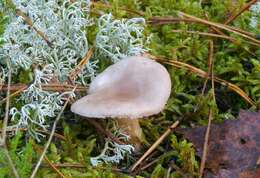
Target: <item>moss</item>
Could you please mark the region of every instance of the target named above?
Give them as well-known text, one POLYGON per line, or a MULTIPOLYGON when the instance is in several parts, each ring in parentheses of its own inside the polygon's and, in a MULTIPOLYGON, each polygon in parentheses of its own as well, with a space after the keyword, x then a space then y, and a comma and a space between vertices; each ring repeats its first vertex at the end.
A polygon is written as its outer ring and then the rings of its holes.
MULTIPOLYGON (((215 84, 216 103, 212 102, 211 96, 212 92, 210 82, 206 87, 206 94, 202 96, 203 79, 183 69, 178 69, 171 66, 166 66, 171 76, 173 85, 171 96, 165 109, 162 113, 141 121, 144 135, 144 148, 140 154, 130 155, 118 165, 106 164, 101 164, 96 167, 91 167, 90 158, 99 154, 104 145, 104 138, 88 123, 72 115, 68 108, 63 117, 64 121, 55 132, 64 135, 65 140, 55 138, 47 154, 53 164, 66 165, 58 168, 66 177, 109 177, 113 178, 120 177, 165 177, 169 175, 174 178, 182 177, 183 172, 196 177, 200 160, 195 157, 195 150, 191 143, 179 136, 173 134, 165 139, 164 141, 142 166, 147 165, 150 161, 158 160, 154 164, 142 171, 135 171, 136 175, 126 172, 143 153, 147 149, 159 138, 172 122, 181 118, 180 127, 188 127, 207 124, 209 107, 214 109, 214 122, 221 122, 226 119, 233 119, 238 113, 239 109, 257 109, 246 103, 244 99, 220 84, 215 84), (121 171, 116 171, 115 167, 121 171)), ((99 13, 111 12, 116 19, 139 17, 136 12, 143 13, 147 23, 151 17, 160 16, 176 16, 178 10, 202 18, 207 18, 211 21, 224 23, 231 14, 237 12, 247 0, 203 0, 201 4, 199 0, 121 0, 109 0, 111 7, 97 6, 91 10, 91 17, 95 23, 99 17, 99 13)), ((184 62, 206 71, 208 67, 208 45, 210 38, 196 34, 182 33, 173 33, 172 29, 206 32, 212 33, 211 29, 204 25, 196 23, 188 23, 181 22, 167 25, 153 25, 146 23, 144 33, 147 38, 151 35, 150 43, 145 44, 151 54, 165 58, 184 62)), ((237 40, 236 44, 224 39, 214 38, 214 75, 231 82, 245 91, 259 106, 260 102, 260 52, 259 48, 249 44, 239 36, 224 32, 237 40)), ((33 146, 35 144, 42 148, 46 139, 42 138, 42 143, 34 143, 29 137, 28 133, 24 132, 8 138, 8 147, 22 177, 28 177, 39 156, 33 146)), ((249 26, 250 20, 253 15, 250 11, 246 11, 229 25, 240 28, 248 32, 259 35, 260 30, 249 26)), ((85 31, 90 45, 94 44, 98 30, 97 23, 90 27, 86 27, 85 31)), ((21 71, 16 77, 16 82, 28 83, 32 82, 31 69, 21 71)), ((37 177, 57 177, 56 173, 44 162, 37 177)), ((1 151, 0 156, 0 175, 10 176, 10 168, 5 164, 6 158, 1 151)), ((0 11, 0 37, 4 30, 5 26, 8 22, 6 11, 0 11)), ((112 62, 104 61, 99 63, 99 71, 103 71, 112 62)), ((23 103, 13 101, 11 105, 20 107, 23 103)), ((0 114, 3 115, 3 107, 0 114)), ((10 4, 6 4, 8 9, 10 4)))

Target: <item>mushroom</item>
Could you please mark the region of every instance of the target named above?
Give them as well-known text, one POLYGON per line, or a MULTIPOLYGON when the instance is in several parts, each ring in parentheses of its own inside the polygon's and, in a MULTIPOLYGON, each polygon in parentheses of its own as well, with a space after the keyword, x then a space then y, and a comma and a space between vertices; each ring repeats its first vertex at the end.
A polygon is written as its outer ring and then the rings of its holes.
POLYGON ((134 145, 136 149, 140 148, 142 131, 138 119, 152 115, 157 114, 162 111, 170 95, 171 89, 171 82, 170 77, 165 67, 151 59, 139 56, 135 56, 133 57, 128 57, 108 67, 94 79, 90 85, 88 92, 88 95, 76 101, 71 107, 71 111, 82 116, 96 118, 114 118, 117 120, 119 128, 126 134, 130 136, 129 142, 134 145))

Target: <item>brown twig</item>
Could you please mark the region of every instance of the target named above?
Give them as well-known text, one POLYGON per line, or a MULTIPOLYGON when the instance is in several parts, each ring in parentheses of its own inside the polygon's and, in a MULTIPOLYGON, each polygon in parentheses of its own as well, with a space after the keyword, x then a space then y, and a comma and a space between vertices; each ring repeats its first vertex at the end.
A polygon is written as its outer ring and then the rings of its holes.
POLYGON ((33 27, 33 23, 31 19, 27 16, 25 15, 27 14, 23 13, 20 9, 16 9, 16 12, 17 16, 21 16, 26 24, 30 26, 33 30, 35 30, 36 33, 44 40, 45 40, 45 41, 49 47, 52 47, 53 46, 49 39, 47 37, 43 32, 39 30, 34 26, 33 27))
MULTIPOLYGON (((192 19, 186 18, 167 17, 166 17, 152 17, 148 22, 153 25, 159 25, 175 23, 179 22, 194 23, 200 23, 205 24, 200 21, 192 19)), ((212 34, 207 34, 202 32, 200 35, 210 36, 213 37, 217 37, 229 40, 231 42, 237 45, 240 45, 240 42, 234 38, 227 35, 220 30, 216 27, 215 26, 211 26, 209 27, 215 31, 215 32, 219 34, 220 35, 212 34)), ((252 38, 254 38, 254 35, 248 32, 242 31, 236 28, 229 26, 232 30, 238 32, 238 33, 242 33, 251 37, 252 38)), ((259 44, 251 41, 246 40, 245 42, 252 45, 257 46, 259 46, 259 44)), ((245 50, 251 54, 252 55, 253 55, 252 52, 248 51, 247 49, 243 48, 245 50)), ((173 30, 173 32, 180 32, 177 30, 173 30)), ((207 22, 206 25, 208 25, 207 22)), ((187 33, 189 33, 188 31, 187 33)), ((191 33, 193 33, 192 31, 191 33)))
MULTIPOLYGON (((10 97, 11 98, 18 95, 24 91, 27 87, 28 86, 24 86, 22 87, 18 90, 8 96, 0 101, 0 105, 4 103, 9 99, 10 101, 10 97)), ((10 87, 9 88, 10 90, 10 87)))
MULTIPOLYGON (((7 128, 6 132, 14 132, 18 130, 19 131, 26 131, 29 129, 27 128, 23 128, 13 129, 9 129, 7 128)), ((54 136, 62 140, 66 140, 66 139, 63 135, 56 133, 54 133, 54 136)), ((36 133, 37 132, 44 134, 49 135, 51 134, 47 131, 36 129, 36 133)), ((1 130, 0 130, 1 133, 3 131, 1 130)))
MULTIPOLYGON (((231 90, 235 92, 240 95, 243 99, 253 106, 256 106, 256 103, 241 89, 237 86, 229 82, 224 80, 217 77, 214 77, 214 81, 215 81, 221 84, 222 85, 226 86, 231 90)), ((205 78, 207 77, 207 73, 204 71, 193 66, 177 61, 173 61, 159 60, 159 59, 157 60, 165 64, 166 64, 179 68, 184 68, 201 77, 205 78)))
POLYGON ((100 133, 106 136, 112 140, 113 141, 117 143, 122 145, 123 144, 129 144, 124 141, 120 140, 116 137, 109 131, 104 129, 99 123, 92 119, 86 119, 89 123, 95 127, 100 133))
POLYGON ((94 47, 91 47, 79 63, 69 75, 69 81, 74 81, 79 73, 80 73, 87 63, 92 55, 94 50, 94 47))
MULTIPOLYGON (((179 68, 188 70, 189 71, 203 78, 205 78, 207 77, 207 73, 204 71, 191 65, 175 60, 169 60, 163 59, 159 57, 154 56, 146 53, 145 55, 159 62, 179 68)), ((227 81, 220 78, 214 76, 214 81, 219 83, 224 86, 225 86, 229 89, 235 92, 239 95, 247 102, 253 106, 256 106, 256 104, 242 89, 235 85, 227 81)))
MULTIPOLYGON (((68 98, 64 104, 63 108, 61 110, 55 120, 52 127, 51 133, 48 140, 40 157, 30 177, 30 178, 34 178, 35 177, 38 170, 45 155, 51 142, 55 132, 56 128, 57 125, 61 117, 61 116, 65 109, 71 97, 68 97, 68 98)), ((77 86, 76 85, 72 91, 73 92, 74 92, 77 86)))
POLYGON ((226 25, 225 25, 218 23, 213 22, 203 19, 187 14, 183 12, 178 11, 179 15, 185 18, 189 18, 194 20, 198 22, 206 25, 213 26, 217 28, 231 32, 236 34, 244 38, 253 42, 258 46, 260 46, 260 41, 256 39, 250 35, 246 34, 247 32, 244 31, 240 29, 226 25))
POLYGON ((7 61, 8 71, 8 77, 7 92, 6 97, 7 97, 5 109, 5 116, 3 122, 1 137, 1 142, 0 144, 1 146, 6 145, 6 133, 8 122, 9 114, 10 98, 10 89, 11 81, 12 71, 11 66, 9 62, 10 61, 7 61))
POLYGON ((223 35, 211 33, 203 32, 196 31, 192 31, 176 30, 172 30, 172 32, 177 33, 185 33, 196 34, 206 36, 218 38, 221 38, 229 40, 237 40, 234 38, 230 37, 226 35, 223 35))
POLYGON ((6 146, 5 144, 3 150, 5 154, 5 155, 7 158, 7 160, 12 170, 13 175, 15 178, 19 178, 20 177, 15 167, 15 164, 14 164, 12 159, 10 155, 7 147, 6 146))
MULTIPOLYGON (((86 169, 87 167, 85 165, 78 163, 58 163, 54 164, 51 164, 57 168, 77 168, 81 169, 82 168, 86 169)), ((115 172, 125 172, 125 171, 114 167, 110 168, 103 167, 97 166, 99 167, 92 167, 93 169, 98 168, 96 169, 101 169, 105 170, 110 169, 115 172)), ((49 165, 43 164, 43 165, 40 166, 44 167, 49 167, 49 165)))
MULTIPOLYGON (((41 88, 46 91, 71 91, 75 86, 76 85, 63 84, 53 83, 55 84, 48 83, 50 84, 41 84, 41 88)), ((10 91, 18 92, 16 95, 25 90, 30 86, 26 84, 12 84, 10 87, 10 91), (22 90, 19 92, 18 91, 18 90, 22 90)), ((78 85, 75 91, 78 92, 85 92, 87 89, 87 87, 78 85)), ((0 84, 0 91, 7 91, 8 88, 6 84, 0 84)))
POLYGON ((158 157, 157 159, 155 159, 147 164, 140 168, 141 171, 143 171, 151 166, 160 160, 158 157))
MULTIPOLYGON (((41 86, 43 90, 48 91, 70 91, 76 86, 65 84, 42 84, 41 86)), ((30 85, 22 84, 14 84, 10 86, 10 91, 14 91, 11 95, 10 93, 9 99, 14 97, 18 95, 28 88, 29 86, 30 85)), ((75 92, 85 92, 87 91, 87 87, 83 86, 77 86, 77 89, 76 87, 75 92)), ((9 88, 8 87, 7 85, 0 84, 0 91, 5 91, 9 88)), ((6 97, 0 101, 0 105, 6 102, 8 97, 6 97)))
MULTIPOLYGON (((228 39, 228 40, 236 45, 240 46, 240 47, 251 55, 255 57, 256 57, 256 55, 248 49, 242 45, 241 46, 241 42, 234 38, 232 38, 228 39)), ((212 31, 220 35, 221 35, 225 36, 230 37, 228 36, 223 32, 217 28, 212 26, 210 26, 211 31, 212 31)), ((258 45, 253 42, 247 41, 244 42, 246 42, 252 45, 253 45, 257 46, 258 45)), ((206 13, 205 15, 207 20, 208 20, 208 17, 206 13)))
POLYGON ((5 116, 3 122, 2 131, 1 136, 0 145, 3 149, 6 156, 9 164, 12 170, 14 177, 19 178, 19 175, 15 167, 15 165, 12 160, 8 150, 7 148, 6 141, 6 133, 8 122, 9 115, 10 97, 10 89, 12 74, 12 69, 9 61, 7 61, 8 73, 8 82, 7 97, 5 111, 5 116))
MULTIPOLYGON (((203 150, 202 158, 201 162, 200 167, 199 177, 202 178, 204 170, 207 157, 208 148, 211 123, 213 119, 213 111, 211 107, 209 110, 208 121, 207 130, 206 130, 204 143, 203 150)), ((215 101, 215 92, 214 81, 213 64, 213 41, 210 41, 209 46, 209 55, 208 59, 209 63, 208 65, 209 67, 208 72, 208 76, 212 77, 211 78, 212 92, 212 96, 214 103, 215 101)), ((208 79, 209 78, 207 78, 204 84, 206 84, 208 79)))
POLYGON ((249 7, 257 2, 259 0, 251 0, 251 1, 247 3, 235 14, 234 14, 227 19, 224 23, 226 25, 230 23, 234 20, 245 11, 248 10, 249 7))
POLYGON ((153 152, 160 143, 170 134, 172 130, 178 126, 179 122, 180 121, 177 121, 175 122, 165 131, 163 135, 160 136, 157 140, 143 155, 132 167, 131 170, 131 172, 135 170, 135 169, 149 154, 153 152))
POLYGON ((52 164, 52 163, 48 158, 47 156, 44 156, 45 161, 49 164, 52 169, 62 178, 66 178, 66 177, 59 169, 58 170, 54 164, 52 164))
POLYGON ((208 71, 206 79, 204 83, 202 91, 202 95, 204 95, 206 87, 206 86, 208 82, 209 77, 213 78, 212 77, 211 75, 212 73, 212 67, 213 51, 213 43, 211 39, 209 45, 208 60, 208 71))
MULTIPOLYGON (((62 163, 57 163, 52 165, 56 166, 54 167, 67 168, 86 168, 86 166, 82 164, 78 163, 66 163, 60 164, 62 163)), ((47 165, 41 165, 44 166, 49 166, 47 165)))
POLYGON ((171 24, 182 22, 186 22, 190 23, 199 22, 193 19, 186 18, 172 17, 153 17, 149 19, 147 23, 151 24, 152 25, 156 25, 171 24))
MULTIPOLYGON (((48 164, 59 176, 59 177, 63 178, 67 178, 66 177, 54 164, 50 161, 46 155, 45 154, 44 159, 48 164)), ((42 149, 38 146, 39 145, 33 144, 34 148, 35 148, 37 153, 40 154, 42 153, 42 149)))

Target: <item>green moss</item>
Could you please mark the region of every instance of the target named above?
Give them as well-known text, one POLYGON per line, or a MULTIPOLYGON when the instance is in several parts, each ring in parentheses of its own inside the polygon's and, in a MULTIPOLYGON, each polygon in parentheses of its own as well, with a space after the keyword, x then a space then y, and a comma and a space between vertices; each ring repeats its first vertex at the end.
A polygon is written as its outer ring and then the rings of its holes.
MULTIPOLYGON (((103 164, 93 168, 90 163, 90 157, 99 154, 104 144, 104 138, 90 125, 81 119, 73 117, 68 110, 64 116, 65 122, 57 128, 57 132, 64 135, 65 140, 55 138, 52 143, 47 155, 51 162, 57 164, 75 164, 83 166, 79 168, 67 167, 58 168, 67 177, 135 177, 129 173, 123 171, 128 169, 164 132, 175 120, 181 119, 180 127, 187 127, 207 124, 209 107, 214 110, 214 122, 221 122, 225 119, 233 119, 241 108, 255 110, 244 99, 220 84, 215 84, 216 104, 211 100, 212 91, 210 81, 208 82, 205 95, 202 95, 204 80, 188 71, 170 66, 166 66, 170 74, 172 82, 172 93, 164 111, 160 114, 141 121, 144 135, 144 148, 140 154, 132 155, 117 165, 103 164), (124 173, 113 171, 115 166, 124 173)), ((116 18, 127 18, 138 17, 136 13, 131 13, 127 10, 142 12, 147 22, 153 16, 171 16, 176 17, 177 11, 182 11, 201 18, 207 18, 211 21, 224 23, 231 14, 237 12, 247 0, 234 1, 230 0, 204 0, 201 5, 198 0, 121 0, 110 0, 111 8, 99 7, 97 12, 112 12, 116 18)), ((196 23, 187 23, 181 22, 168 25, 153 25, 147 24, 144 31, 146 36, 152 35, 150 43, 146 46, 151 54, 169 59, 176 60, 192 65, 205 71, 208 71, 208 46, 210 38, 196 34, 182 33, 173 33, 172 29, 206 32, 212 33, 211 29, 204 25, 196 23)), ((214 39, 214 75, 231 82, 243 89, 253 100, 260 104, 260 49, 249 44, 239 36, 225 32, 237 40, 237 45, 225 39, 214 39)), ((195 149, 192 144, 173 134, 167 137, 145 164, 158 158, 157 162, 143 171, 137 171, 136 177, 165 177, 169 175, 174 178, 181 177, 181 172, 197 177, 199 161, 195 156, 195 149), (171 164, 176 165, 180 170, 173 168, 169 171, 171 164)), ((29 139, 28 143, 24 143, 28 140, 26 135, 19 133, 8 140, 8 145, 12 157, 16 164, 21 177, 28 177, 38 157, 33 147, 33 141, 29 139)), ((260 33, 259 29, 252 29, 249 25, 252 14, 248 10, 235 19, 230 25, 255 34, 260 33)), ((14 76, 14 83, 28 83, 32 82, 31 70, 20 71, 19 76, 14 76)), ((38 177, 57 177, 56 173, 44 162, 44 166, 39 170, 38 177)), ((97 31, 97 23, 85 29, 90 45, 94 44, 97 31)), ((0 175, 10 176, 10 169, 5 163, 6 159, 2 150, 0 156, 0 175)), ((8 21, 6 11, 0 9, 0 37, 8 21)), ((104 61, 98 64, 100 72, 110 65, 110 61, 104 61)), ((9 1, 5 1, 5 6, 12 9, 12 5, 9 1)), ((11 105, 20 107, 23 103, 17 103, 13 101, 11 105)), ((97 18, 94 11, 91 15, 95 23, 97 18)), ((41 147, 43 147, 42 143, 34 143, 41 147)))

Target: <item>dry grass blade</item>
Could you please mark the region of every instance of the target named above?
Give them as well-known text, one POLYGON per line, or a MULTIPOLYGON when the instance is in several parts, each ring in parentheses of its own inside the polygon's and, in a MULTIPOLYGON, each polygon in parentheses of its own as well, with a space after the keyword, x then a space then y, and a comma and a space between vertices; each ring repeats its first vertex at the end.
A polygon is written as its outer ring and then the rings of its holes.
POLYGON ((21 16, 26 24, 28 24, 31 28, 35 30, 35 31, 39 36, 45 40, 49 47, 52 47, 52 44, 45 34, 41 31, 37 29, 37 28, 33 26, 33 23, 31 19, 24 14, 26 13, 23 13, 20 9, 16 9, 16 12, 17 16, 21 16))
POLYGON ((208 122, 207 129, 205 135, 204 143, 203 147, 203 151, 202 158, 200 166, 199 178, 202 178, 203 176, 206 160, 208 150, 208 146, 210 131, 211 123, 213 119, 212 113, 212 109, 209 110, 208 122))
MULTIPOLYGON (((57 91, 61 92, 70 91, 75 87, 74 85, 62 84, 42 84, 41 86, 43 90, 48 91, 57 91)), ((24 84, 14 84, 10 86, 10 91, 14 91, 11 95, 10 93, 9 99, 14 97, 20 94, 29 87, 28 85, 24 84)), ((87 91, 87 87, 83 86, 76 86, 78 87, 74 90, 77 92, 85 92, 87 91)), ((7 85, 0 84, 0 91, 7 91, 8 87, 7 85)), ((7 101, 8 97, 6 97, 0 101, 0 105, 1 105, 7 101)))
POLYGON ((230 23, 234 20, 245 11, 252 5, 256 3, 258 0, 251 0, 251 1, 247 3, 235 14, 234 14, 227 19, 224 24, 226 25, 230 23))
POLYGON ((185 22, 190 23, 197 22, 196 20, 187 18, 171 17, 153 17, 149 19, 148 22, 148 23, 152 25, 156 25, 171 24, 172 22, 172 24, 181 22, 185 22))
POLYGON ((5 115, 3 122, 2 130, 1 139, 1 144, 0 142, 1 146, 7 145, 6 144, 6 133, 8 122, 9 113, 10 99, 10 89, 11 81, 12 71, 11 66, 9 62, 10 61, 7 61, 8 71, 8 80, 7 91, 6 98, 7 98, 6 100, 5 115))
POLYGON ((223 35, 211 33, 203 32, 196 31, 192 31, 176 30, 172 30, 172 32, 177 33, 184 33, 197 34, 199 35, 212 37, 225 39, 230 40, 237 40, 234 38, 230 37, 226 35, 223 35))
POLYGON ((55 167, 55 165, 51 163, 51 162, 48 158, 47 156, 44 156, 45 161, 49 164, 52 169, 62 178, 66 178, 66 177, 59 169, 55 167))
MULTIPOLYGON (((202 160, 201 160, 199 176, 201 178, 203 177, 203 174, 207 157, 209 138, 211 125, 213 118, 213 111, 211 107, 209 110, 208 122, 207 129, 208 130, 206 130, 204 143, 203 150, 202 160)), ((209 48, 208 65, 208 76, 210 76, 211 78, 212 92, 212 96, 214 103, 215 101, 215 97, 214 76, 213 69, 214 65, 213 58, 213 50, 214 46, 213 45, 213 41, 211 40, 209 44, 209 48)), ((204 86, 204 88, 208 80, 208 77, 207 77, 205 81, 204 86)))
MULTIPOLYGON (((153 25, 159 25, 175 23, 183 22, 190 23, 202 23, 202 22, 192 19, 185 18, 167 17, 154 17, 152 18, 147 22, 153 25)), ((242 43, 240 42, 234 38, 227 35, 214 26, 210 26, 213 30, 219 34, 220 35, 209 33, 201 32, 185 31, 177 30, 173 30, 173 32, 177 32, 178 33, 182 32, 191 33, 196 33, 200 35, 208 36, 213 37, 226 39, 233 43, 237 45, 239 45, 242 43)), ((228 26, 234 30, 243 33, 244 33, 252 38, 254 37, 254 35, 250 33, 243 31, 240 30, 236 28, 228 26)), ((248 41, 246 40, 245 42, 255 46, 259 46, 259 44, 254 42, 248 41)), ((255 56, 254 54, 241 46, 243 49, 250 53, 250 54, 255 56)), ((206 25, 208 25, 207 23, 206 25)))
POLYGON ((157 139, 157 140, 143 155, 132 167, 131 170, 131 172, 135 170, 140 163, 151 153, 155 150, 158 145, 170 134, 172 130, 178 126, 179 122, 180 121, 177 121, 173 123, 164 133, 164 134, 159 137, 159 139, 157 139))
MULTIPOLYGON (((35 177, 38 170, 45 155, 48 149, 54 135, 56 128, 57 125, 61 117, 61 116, 65 109, 71 97, 68 97, 68 98, 64 104, 63 108, 61 110, 55 120, 52 127, 51 133, 48 140, 40 157, 30 177, 30 178, 34 178, 35 177)), ((75 86, 72 92, 74 92, 76 88, 76 86, 75 86)))
MULTIPOLYGON (((11 132, 15 133, 17 131, 26 131, 29 129, 27 128, 20 128, 16 129, 16 128, 9 129, 7 128, 6 132, 10 132, 13 133, 11 132)), ((54 133, 54 135, 57 139, 58 138, 62 140, 66 140, 66 139, 63 135, 56 133, 54 133)), ((51 135, 50 134, 48 131, 36 129, 36 133, 37 132, 47 135, 51 135)), ((1 133, 3 131, 1 130, 0 130, 1 133)))
POLYGON ((8 82, 7 97, 5 111, 5 115, 3 123, 2 131, 1 136, 0 145, 4 151, 5 154, 9 164, 12 170, 14 177, 19 178, 19 175, 15 167, 15 165, 12 160, 6 145, 6 136, 8 121, 9 114, 10 96, 10 89, 12 73, 12 69, 10 64, 8 60, 7 62, 8 70, 8 82))
MULTIPOLYGON (((86 165, 85 165, 78 163, 66 163, 60 164, 62 163, 56 163, 58 164, 53 164, 53 166, 55 166, 57 168, 78 168, 80 169, 85 168, 86 170, 86 165)), ((121 170, 115 167, 109 168, 111 171, 116 172, 126 172, 123 170, 121 170)), ((105 167, 98 166, 97 168, 100 170, 100 169, 105 170, 109 169, 105 167)), ((47 167, 50 165, 43 164, 42 167, 47 167)), ((94 169, 97 167, 91 167, 94 169)))
POLYGON ((75 92, 86 92, 87 88, 88 87, 84 86, 76 85, 78 86, 66 84, 42 84, 41 86, 44 90, 49 91, 61 91, 63 92, 68 91, 72 91, 75 87, 75 92))
POLYGON ((10 155, 7 147, 6 146, 5 144, 3 149, 8 162, 12 170, 12 173, 15 178, 19 178, 20 177, 16 169, 12 159, 10 155))
POLYGON ((93 53, 94 49, 94 47, 91 47, 86 54, 75 68, 69 75, 69 79, 70 81, 74 81, 79 73, 80 73, 89 60, 93 53))
MULTIPOLYGON (((48 164, 59 176, 59 177, 63 178, 67 178, 66 177, 54 164, 50 161, 46 155, 45 154, 44 159, 48 164)), ((35 144, 33 144, 33 145, 36 150, 38 154, 41 154, 42 152, 41 148, 37 145, 35 144)))
MULTIPOLYGON (((207 78, 208 77, 206 72, 200 69, 185 63, 179 61, 173 60, 167 60, 158 58, 153 56, 152 58, 162 63, 173 66, 179 68, 185 69, 188 70, 193 73, 203 78, 207 78)), ((253 106, 256 106, 256 103, 241 89, 237 86, 229 82, 214 76, 214 80, 222 85, 226 86, 231 90, 235 92, 241 96, 244 100, 253 106)))
MULTIPOLYGON (((46 91, 72 91, 75 86, 76 85, 63 84, 55 83, 51 84, 52 83, 48 84, 41 84, 41 88, 46 91)), ((18 94, 29 87, 29 85, 23 84, 12 84, 10 87, 10 91, 18 92, 16 95, 18 94), (21 90, 20 92, 17 91, 21 90)), ((85 86, 80 86, 80 85, 74 90, 78 92, 86 91, 87 89, 87 87, 85 86)), ((0 91, 7 91, 8 87, 6 84, 0 84, 0 91)), ((16 94, 14 93, 13 93, 14 95, 16 94)))
POLYGON ((11 98, 18 95, 24 91, 27 87, 28 86, 24 86, 20 88, 20 89, 9 95, 10 96, 3 99, 0 101, 0 105, 4 103, 9 99, 10 101, 10 97, 11 98))
POLYGON ((243 31, 240 29, 239 29, 218 23, 213 22, 203 19, 187 14, 183 12, 178 11, 179 15, 185 18, 189 18, 198 22, 204 24, 216 27, 217 28, 221 29, 234 33, 243 37, 244 38, 253 42, 259 46, 260 46, 260 41, 251 36, 250 37, 247 33, 246 35, 247 32, 243 31))
POLYGON ((99 131, 99 133, 103 134, 103 135, 108 137, 109 138, 113 141, 117 143, 122 145, 125 144, 130 144, 124 141, 120 140, 116 137, 109 131, 104 129, 99 123, 92 119, 86 119, 91 125, 95 127, 95 129, 99 131))

